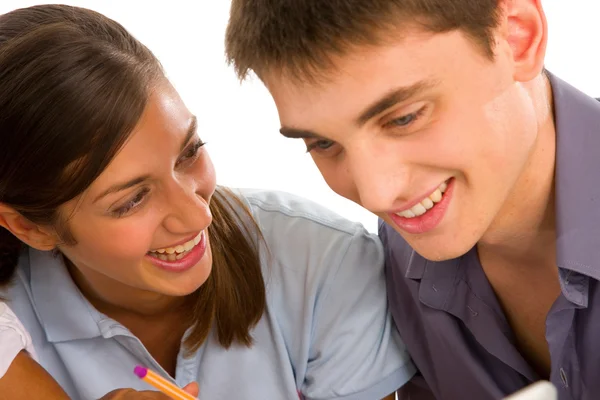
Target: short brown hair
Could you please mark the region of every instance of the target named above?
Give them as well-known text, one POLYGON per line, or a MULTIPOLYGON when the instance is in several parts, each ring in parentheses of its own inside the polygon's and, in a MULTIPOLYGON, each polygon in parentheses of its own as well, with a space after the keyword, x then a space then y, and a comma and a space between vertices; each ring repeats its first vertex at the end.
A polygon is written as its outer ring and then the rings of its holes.
POLYGON ((332 66, 331 56, 344 56, 353 45, 375 45, 386 41, 389 28, 396 29, 415 24, 435 33, 461 30, 477 44, 489 58, 493 58, 494 41, 492 31, 499 21, 499 0, 232 0, 225 42, 227 62, 234 65, 238 78, 244 79, 250 70, 260 76, 268 71, 285 72, 296 78, 312 79, 317 74, 332 66))
MULTIPOLYGON (((58 207, 80 195, 104 170, 128 139, 143 113, 154 85, 165 76, 162 67, 152 52, 130 34, 118 23, 94 11, 62 5, 42 5, 13 11, 0 17, 0 202, 9 206, 34 223, 57 228, 62 240, 71 245, 78 239, 70 234, 65 216, 60 215, 58 207)), ((201 345, 214 326, 220 344, 227 347, 236 341, 249 346, 252 341, 250 330, 260 319, 265 309, 266 299, 260 259, 260 232, 249 211, 231 191, 219 186, 209 205, 214 219, 208 229, 213 256, 212 271, 207 281, 194 293, 188 296, 192 329, 186 340, 187 349, 194 350, 201 345)), ((7 230, 0 227, 0 288, 9 283, 14 275, 21 252, 27 247, 7 230)))

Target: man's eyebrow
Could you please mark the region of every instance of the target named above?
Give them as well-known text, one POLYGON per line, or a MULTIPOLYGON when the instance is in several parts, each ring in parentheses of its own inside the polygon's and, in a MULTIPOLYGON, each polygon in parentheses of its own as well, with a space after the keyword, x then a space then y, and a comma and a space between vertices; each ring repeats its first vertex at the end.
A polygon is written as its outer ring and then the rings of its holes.
MULTIPOLYGON (((125 190, 135 186, 145 181, 150 179, 150 175, 143 175, 124 182, 113 185, 103 192, 93 200, 94 203, 98 201, 102 198, 110 194, 125 190)), ((197 116, 192 116, 190 123, 183 141, 180 147, 182 152, 184 151, 186 146, 191 139, 197 132, 197 116)))
MULTIPOLYGON (((363 125, 368 121, 393 106, 399 103, 407 100, 435 86, 438 82, 431 80, 423 80, 409 86, 405 86, 393 89, 367 107, 354 122, 359 126, 363 125)), ((309 130, 286 127, 282 127, 279 132, 287 138, 300 139, 323 139, 323 136, 309 130)))
POLYGON ((323 137, 318 134, 308 130, 290 128, 282 127, 279 132, 285 137, 295 139, 309 139, 311 138, 320 139, 323 137))
POLYGON ((371 104, 362 112, 356 120, 357 125, 361 126, 374 117, 380 114, 398 103, 405 101, 435 86, 436 82, 432 80, 423 80, 409 86, 400 87, 393 89, 371 104))

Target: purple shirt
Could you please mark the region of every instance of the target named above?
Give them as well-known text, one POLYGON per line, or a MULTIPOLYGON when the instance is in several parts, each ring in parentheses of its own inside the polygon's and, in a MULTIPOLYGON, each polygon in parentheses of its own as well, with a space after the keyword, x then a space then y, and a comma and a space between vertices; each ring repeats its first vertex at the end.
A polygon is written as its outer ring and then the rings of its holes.
MULTIPOLYGON (((396 324, 420 374, 398 392, 401 400, 444 399, 498 399, 540 379, 516 347, 514 336, 501 307, 481 267, 475 249, 460 258, 442 262, 429 261, 420 256, 388 224, 380 223, 380 236, 386 249, 386 267, 389 301, 396 324)), ((555 185, 557 229, 556 256, 562 292, 550 310, 546 322, 546 337, 551 357, 551 380, 558 390, 560 400, 583 400, 600 399, 600 227, 600 103, 557 78, 549 74, 554 97, 557 144, 555 185)))

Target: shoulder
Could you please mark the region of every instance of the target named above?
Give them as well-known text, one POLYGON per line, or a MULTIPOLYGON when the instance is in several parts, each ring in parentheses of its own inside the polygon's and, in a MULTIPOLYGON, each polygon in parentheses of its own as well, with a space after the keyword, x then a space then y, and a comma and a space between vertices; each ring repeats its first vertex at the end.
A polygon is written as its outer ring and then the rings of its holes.
POLYGON ((402 385, 414 372, 410 359, 391 319, 386 296, 383 248, 377 235, 370 233, 359 223, 350 221, 314 202, 289 193, 261 190, 244 190, 237 192, 250 209, 260 228, 271 256, 266 264, 265 273, 269 298, 269 316, 273 318, 284 341, 286 350, 296 373, 297 385, 308 398, 382 398, 402 385), (347 382, 353 382, 352 387, 347 386, 347 382))
POLYGON ((267 221, 273 224, 273 229, 281 228, 280 224, 295 221, 299 224, 304 224, 313 226, 317 229, 328 231, 334 231, 342 235, 354 235, 356 231, 362 229, 362 225, 342 217, 324 206, 300 196, 285 192, 271 190, 249 189, 237 189, 235 192, 245 201, 250 208, 253 215, 259 222, 267 221))
POLYGON ((329 298, 342 287, 350 293, 361 292, 368 284, 383 290, 377 295, 385 300, 385 288, 383 284, 383 270, 384 264, 383 249, 377 236, 368 232, 360 223, 350 221, 321 205, 296 195, 277 191, 244 189, 236 192, 248 206, 260 229, 266 249, 263 253, 263 270, 271 310, 277 318, 293 329, 290 333, 290 337, 306 324, 307 315, 297 321, 307 309, 318 313, 326 303, 324 299, 329 298))
POLYGON ((348 259, 347 254, 351 248, 363 248, 367 260, 376 265, 383 264, 383 251, 379 237, 368 232, 360 223, 351 221, 315 202, 296 195, 279 191, 244 189, 237 192, 249 208, 260 229, 270 253, 288 268, 303 269, 309 271, 313 269, 326 275, 342 263, 347 267, 358 260, 348 259))
POLYGON ((36 324, 32 322, 37 321, 33 311, 26 288, 23 283, 22 276, 23 270, 18 272, 14 280, 8 288, 3 290, 0 294, 7 302, 0 300, 0 378, 4 375, 12 361, 20 351, 25 350, 36 360, 36 354, 30 333, 30 328, 36 329, 36 324))
POLYGON ((36 343, 36 339, 40 339, 44 337, 43 331, 35 308, 31 289, 30 260, 28 251, 24 251, 19 259, 19 264, 13 281, 9 287, 1 295, 6 299, 7 303, 27 331, 34 339, 34 343, 36 343))
POLYGON ((8 361, 8 365, 20 350, 27 350, 35 359, 35 354, 30 335, 22 324, 18 317, 14 313, 8 305, 0 300, 0 378, 9 366, 4 362, 8 361))

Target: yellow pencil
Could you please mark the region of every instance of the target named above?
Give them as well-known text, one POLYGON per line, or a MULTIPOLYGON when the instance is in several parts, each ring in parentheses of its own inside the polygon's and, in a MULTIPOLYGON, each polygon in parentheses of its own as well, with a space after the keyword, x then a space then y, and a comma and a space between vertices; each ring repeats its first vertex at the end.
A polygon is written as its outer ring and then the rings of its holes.
POLYGON ((134 372, 137 376, 163 393, 169 396, 174 400, 198 400, 190 394, 158 375, 152 371, 139 365, 135 367, 134 372))

